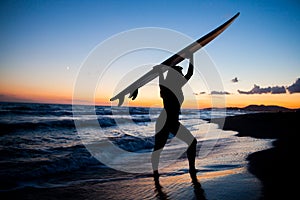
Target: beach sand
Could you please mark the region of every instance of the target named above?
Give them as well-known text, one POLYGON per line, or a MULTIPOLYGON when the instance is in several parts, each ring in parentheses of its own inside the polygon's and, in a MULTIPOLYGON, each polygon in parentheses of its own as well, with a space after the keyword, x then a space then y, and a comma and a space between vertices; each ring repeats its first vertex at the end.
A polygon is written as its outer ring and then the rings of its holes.
POLYGON ((215 200, 220 199, 228 200, 235 199, 247 199, 252 200, 260 198, 260 192, 261 186, 258 180, 253 175, 249 174, 245 168, 240 168, 232 170, 226 170, 219 172, 210 172, 198 174, 198 183, 192 183, 189 173, 175 174, 170 176, 162 174, 159 184, 155 184, 152 177, 148 176, 142 176, 138 178, 112 181, 101 183, 86 183, 75 186, 52 188, 46 188, 42 189, 36 188, 27 188, 12 192, 6 192, 5 194, 6 198, 0 198, 3 199, 83 199, 118 199, 122 200, 131 199, 198 199, 202 200, 207 199, 215 200))

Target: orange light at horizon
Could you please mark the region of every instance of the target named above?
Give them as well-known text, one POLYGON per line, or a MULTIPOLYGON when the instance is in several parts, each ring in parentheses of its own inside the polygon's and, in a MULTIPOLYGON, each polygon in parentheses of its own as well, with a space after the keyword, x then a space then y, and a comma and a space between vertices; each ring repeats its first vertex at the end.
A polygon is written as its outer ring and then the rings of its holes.
MULTIPOLYGON (((83 98, 79 99, 73 101, 72 93, 70 91, 66 92, 62 92, 46 91, 33 90, 27 91, 19 89, 18 91, 10 92, 6 92, 0 91, 1 96, 0 101, 34 102, 43 103, 71 104, 73 103, 80 104, 85 104, 94 105, 117 106, 118 102, 119 101, 109 102, 110 97, 106 96, 98 97, 93 100, 95 101, 90 101, 83 98)), ((225 100, 225 107, 237 107, 241 108, 245 107, 249 105, 275 105, 284 107, 294 109, 300 108, 300 93, 295 94, 264 94, 242 95, 240 94, 226 95, 225 100)), ((162 99, 157 96, 155 98, 145 97, 141 95, 137 99, 133 101, 127 97, 123 106, 148 107, 163 107, 162 99)), ((187 108, 200 109, 212 107, 219 107, 212 105, 211 96, 209 95, 203 95, 196 98, 196 102, 186 99, 182 107, 187 108)))
POLYGON ((261 94, 243 95, 239 94, 233 95, 228 95, 226 98, 226 106, 229 107, 245 107, 249 105, 273 105, 280 106, 292 109, 295 109, 300 108, 300 93, 296 93, 298 94, 261 94))

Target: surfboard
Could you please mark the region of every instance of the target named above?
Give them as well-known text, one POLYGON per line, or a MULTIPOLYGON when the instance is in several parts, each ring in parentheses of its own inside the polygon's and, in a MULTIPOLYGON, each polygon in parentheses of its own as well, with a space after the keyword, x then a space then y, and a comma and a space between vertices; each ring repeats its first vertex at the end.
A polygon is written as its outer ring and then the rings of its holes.
MULTIPOLYGON (((233 21, 238 17, 240 13, 238 11, 238 13, 221 25, 212 31, 200 38, 181 50, 164 61, 160 64, 159 64, 161 67, 163 72, 167 71, 169 65, 169 67, 171 67, 176 65, 203 47, 213 40, 232 24, 233 21)), ((110 99, 110 101, 119 100, 118 105, 119 107, 123 104, 125 96, 129 94, 129 98, 132 98, 133 101, 136 97, 138 92, 138 88, 142 87, 143 86, 157 77, 158 77, 158 73, 157 69, 153 69, 148 72, 138 79, 131 84, 116 95, 110 99)))

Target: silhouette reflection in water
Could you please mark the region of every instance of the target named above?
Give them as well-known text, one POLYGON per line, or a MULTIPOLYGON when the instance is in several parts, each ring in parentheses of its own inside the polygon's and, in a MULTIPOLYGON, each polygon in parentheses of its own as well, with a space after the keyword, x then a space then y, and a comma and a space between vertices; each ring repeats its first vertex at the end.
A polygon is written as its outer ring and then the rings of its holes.
POLYGON ((169 198, 167 194, 163 191, 163 187, 161 186, 158 178, 154 178, 155 188, 156 197, 160 200, 168 200, 169 198))
MULTIPOLYGON (((191 199, 203 200, 207 200, 205 194, 205 193, 200 183, 197 178, 196 173, 192 172, 191 174, 190 172, 190 176, 192 180, 192 185, 194 189, 194 197, 196 197, 191 199)), ((169 200, 170 198, 168 194, 163 189, 162 185, 160 183, 159 178, 157 175, 155 178, 154 176, 155 191, 157 199, 162 200, 169 200)))
POLYGON ((191 175, 192 182, 194 189, 195 196, 197 200, 206 200, 205 194, 199 181, 198 180, 195 172, 190 172, 190 177, 191 175))

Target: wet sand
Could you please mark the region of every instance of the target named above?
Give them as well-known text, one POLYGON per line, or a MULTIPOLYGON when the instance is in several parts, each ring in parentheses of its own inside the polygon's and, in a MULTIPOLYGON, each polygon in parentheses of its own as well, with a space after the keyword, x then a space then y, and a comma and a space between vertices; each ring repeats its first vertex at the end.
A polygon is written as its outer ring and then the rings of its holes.
POLYGON ((248 170, 260 180, 263 184, 262 197, 261 199, 293 199, 297 196, 295 186, 297 182, 294 178, 299 176, 298 161, 299 156, 298 154, 299 150, 295 148, 300 145, 296 137, 299 133, 300 119, 300 111, 296 112, 288 112, 266 113, 249 114, 240 116, 227 117, 224 126, 223 130, 231 130, 238 131, 238 136, 248 136, 258 138, 269 138, 276 139, 273 143, 273 148, 253 153, 248 156, 247 160, 249 161, 248 170))
POLYGON ((203 200, 207 199, 212 200, 222 199, 226 200, 239 199, 243 199, 254 200, 260 197, 260 182, 250 174, 249 174, 245 168, 237 168, 237 169, 213 172, 210 172, 198 174, 198 182, 192 182, 191 176, 187 173, 168 175, 162 175, 158 184, 154 182, 152 177, 143 176, 136 179, 121 180, 113 182, 80 184, 75 187, 65 187, 41 189, 35 188, 28 188, 17 191, 5 193, 6 198, 0 198, 3 199, 70 199, 118 199, 122 200, 137 199, 194 199, 203 200))

